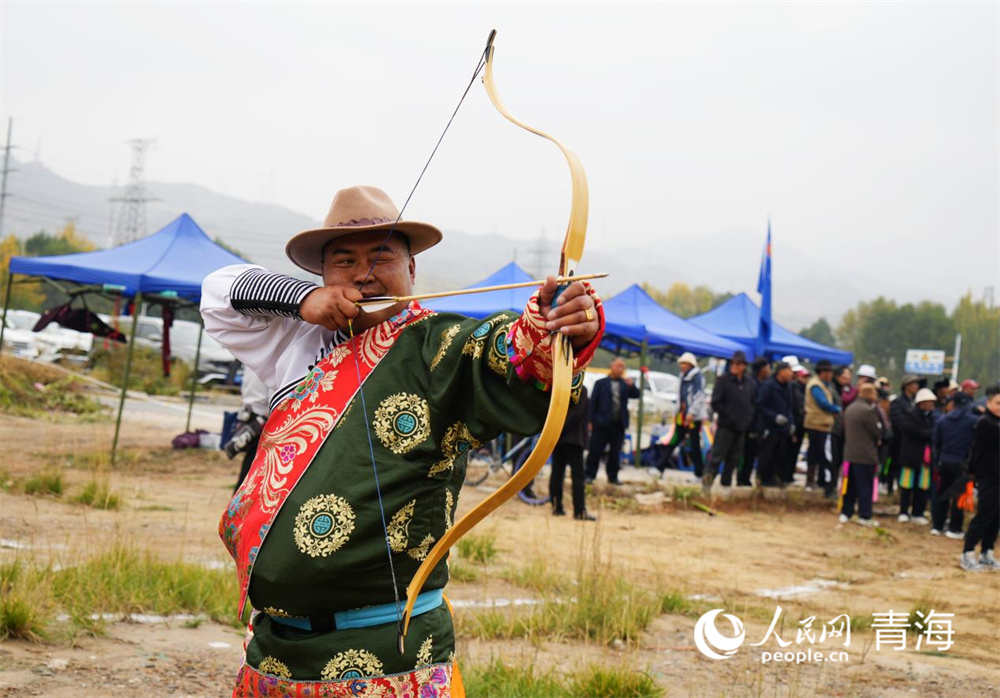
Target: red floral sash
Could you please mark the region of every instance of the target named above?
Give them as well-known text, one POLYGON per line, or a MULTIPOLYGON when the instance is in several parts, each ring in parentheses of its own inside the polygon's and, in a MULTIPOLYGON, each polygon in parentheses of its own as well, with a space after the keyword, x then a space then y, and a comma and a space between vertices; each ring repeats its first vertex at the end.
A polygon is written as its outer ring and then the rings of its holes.
POLYGON ((414 302, 401 313, 336 347, 310 371, 289 396, 275 407, 263 428, 255 459, 246 478, 231 500, 220 521, 219 534, 237 565, 241 592, 238 612, 242 614, 246 601, 253 564, 270 527, 286 499, 311 464, 316 454, 364 382, 393 345, 406 326, 434 313, 414 302))

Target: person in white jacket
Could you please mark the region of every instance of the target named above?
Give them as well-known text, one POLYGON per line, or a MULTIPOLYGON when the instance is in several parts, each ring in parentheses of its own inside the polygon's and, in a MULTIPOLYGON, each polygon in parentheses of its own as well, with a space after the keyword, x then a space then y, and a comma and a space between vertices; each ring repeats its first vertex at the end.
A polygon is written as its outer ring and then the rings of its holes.
POLYGON ((704 467, 700 441, 700 435, 702 422, 711 419, 710 408, 704 388, 704 378, 698 366, 696 357, 690 352, 686 352, 677 360, 682 371, 678 413, 675 418, 675 428, 674 435, 656 466, 661 473, 666 469, 675 448, 686 439, 689 443, 695 476, 702 479, 704 467))

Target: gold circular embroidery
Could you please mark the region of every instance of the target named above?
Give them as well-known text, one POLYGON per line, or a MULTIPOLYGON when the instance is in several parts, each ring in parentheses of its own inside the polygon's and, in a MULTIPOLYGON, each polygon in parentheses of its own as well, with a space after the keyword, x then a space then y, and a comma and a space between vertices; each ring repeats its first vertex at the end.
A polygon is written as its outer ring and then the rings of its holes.
POLYGON ((507 376, 510 364, 506 346, 506 341, 508 333, 513 324, 513 321, 508 323, 498 332, 494 336, 491 341, 491 347, 488 356, 488 366, 495 372, 503 377, 507 376))
POLYGON ((432 634, 424 640, 419 649, 416 658, 417 666, 432 664, 433 638, 432 634))
POLYGON ((384 399, 375 413, 374 422, 375 432, 382 444, 396 454, 402 454, 411 450, 427 438, 430 433, 430 415, 427 401, 416 395, 405 393, 398 393, 384 399))
POLYGON ((383 668, 383 663, 373 654, 365 650, 350 649, 337 654, 327 663, 321 673, 321 678, 328 681, 369 677, 381 675, 383 668))
POLYGON ((467 426, 461 422, 457 422, 446 430, 441 442, 441 450, 444 458, 433 465, 428 472, 428 477, 432 477, 453 468, 456 459, 481 445, 471 434, 467 426))
POLYGON ((355 527, 355 515, 347 500, 332 494, 313 497, 303 504, 296 516, 294 527, 294 540, 299 550, 311 557, 325 557, 341 548, 348 540, 355 527))
POLYGON ((287 665, 273 657, 268 656, 262 659, 258 667, 258 672, 271 675, 282 678, 291 679, 291 673, 287 665))

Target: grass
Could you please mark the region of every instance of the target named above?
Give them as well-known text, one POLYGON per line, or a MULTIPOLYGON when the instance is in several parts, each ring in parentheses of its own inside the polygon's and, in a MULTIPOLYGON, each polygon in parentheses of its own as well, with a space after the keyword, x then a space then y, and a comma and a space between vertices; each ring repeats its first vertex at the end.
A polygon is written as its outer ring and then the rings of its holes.
POLYGON ((595 698, 656 698, 665 694, 649 674, 625 668, 608 667, 593 665, 573 675, 570 680, 570 690, 572 696, 585 696, 595 698))
POLYGON ((562 676, 551 670, 545 671, 537 669, 533 663, 516 665, 494 658, 488 664, 471 666, 462 671, 467 694, 479 698, 654 698, 665 695, 663 691, 648 674, 632 670, 626 667, 612 667, 589 665, 579 670, 562 676))
POLYGON ((48 637, 56 613, 69 615, 69 624, 60 630, 72 636, 82 633, 98 636, 104 633, 101 614, 123 614, 142 613, 166 615, 185 613, 202 616, 239 627, 234 611, 234 601, 238 594, 236 578, 229 570, 211 570, 195 564, 163 561, 127 545, 116 543, 76 565, 56 567, 30 567, 18 561, 0 565, 0 637, 17 637, 36 640, 48 637))
POLYGON ((112 510, 116 510, 120 508, 121 504, 121 497, 110 488, 107 479, 99 481, 93 478, 84 488, 85 489, 73 498, 74 502, 97 509, 112 510))
POLYGON ((44 496, 49 495, 56 497, 60 497, 64 491, 64 482, 61 474, 58 470, 50 469, 41 472, 26 479, 24 483, 23 490, 26 495, 44 496))
POLYGON ((467 582, 469 583, 478 581, 480 577, 480 572, 474 567, 457 561, 449 565, 449 577, 450 581, 459 582, 467 582))
POLYGON ((505 639, 524 638, 531 641, 572 639, 611 645, 622 642, 635 644, 653 620, 667 609, 687 608, 685 599, 675 591, 658 594, 637 585, 619 571, 610 558, 600 554, 599 539, 595 537, 592 549, 581 551, 575 575, 550 571, 541 560, 503 573, 508 581, 536 592, 540 599, 540 604, 526 608, 495 608, 459 615, 456 619, 460 627, 458 635, 467 634, 482 639, 505 639))
POLYGON ((470 562, 481 564, 487 564, 493 561, 498 552, 496 545, 496 536, 491 533, 484 533, 478 534, 472 533, 461 538, 457 544, 460 557, 470 562))
POLYGON ((0 564, 0 640, 11 638, 38 642, 46 638, 45 621, 47 607, 42 599, 32 599, 25 595, 32 593, 31 584, 24 583, 24 566, 19 560, 12 563, 0 564))
POLYGON ((702 490, 700 486, 689 486, 681 485, 673 488, 672 495, 673 499, 686 505, 697 496, 701 494, 702 490))
MULTIPOLYGON (((140 390, 151 395, 176 395, 190 387, 192 369, 187 363, 174 359, 171 363, 171 377, 163 377, 162 359, 159 351, 143 346, 135 346, 129 380, 129 389, 140 390)), ((123 381, 127 350, 127 344, 111 343, 110 349, 95 348, 91 355, 92 377, 120 387, 123 381)))
POLYGON ((36 418, 55 412, 60 412, 96 416, 103 412, 102 406, 95 400, 80 393, 82 386, 73 376, 68 376, 55 368, 4 355, 0 360, 0 375, 4 376, 0 383, 0 412, 21 416, 36 418))

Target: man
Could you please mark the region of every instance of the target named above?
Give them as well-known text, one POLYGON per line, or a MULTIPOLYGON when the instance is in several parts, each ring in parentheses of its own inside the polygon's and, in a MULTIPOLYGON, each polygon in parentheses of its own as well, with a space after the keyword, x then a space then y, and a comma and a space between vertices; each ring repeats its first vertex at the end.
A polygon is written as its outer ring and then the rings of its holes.
POLYGON ((858 524, 869 527, 878 526, 878 522, 872 519, 873 488, 878 461, 878 448, 881 437, 881 423, 875 405, 879 393, 872 382, 860 384, 857 398, 846 410, 844 416, 845 443, 844 458, 849 464, 841 512, 839 517, 840 523, 847 523, 853 516, 856 501, 858 508, 859 517, 858 524))
POLYGON ((781 479, 787 484, 793 484, 800 452, 805 433, 804 422, 805 416, 806 386, 810 378, 809 370, 797 362, 792 364, 793 378, 790 384, 792 389, 792 407, 794 419, 794 428, 791 442, 792 448, 786 449, 785 458, 781 467, 781 479))
POLYGON ((900 506, 899 521, 925 525, 929 523, 924 515, 927 501, 927 493, 931 484, 931 447, 935 422, 935 410, 937 403, 935 394, 927 388, 921 388, 914 398, 915 408, 906 412, 901 422, 901 439, 899 456, 901 467, 899 479, 900 491, 900 506))
POLYGON ((519 315, 500 312, 481 321, 429 311, 414 303, 397 302, 369 313, 356 304, 365 297, 410 294, 415 278, 415 255, 441 241, 441 231, 428 224, 398 220, 398 211, 385 192, 373 187, 354 187, 337 192, 323 228, 295 235, 285 248, 293 263, 323 278, 322 287, 244 264, 212 273, 203 284, 202 312, 207 331, 253 371, 274 393, 254 464, 220 522, 220 535, 237 563, 241 591, 240 612, 248 598, 254 611, 234 695, 432 694, 446 691, 452 682, 454 637, 451 615, 440 594, 449 577, 446 558, 435 568, 417 602, 404 654, 398 648, 399 603, 406 586, 433 545, 451 525, 469 451, 503 431, 526 434, 540 430, 549 399, 542 387, 551 375, 551 333, 568 336, 578 350, 575 371, 582 370, 600 341, 603 314, 591 291, 579 282, 566 287, 555 304, 556 284, 551 276, 519 315))
POLYGON ((840 408, 840 412, 834 415, 834 423, 830 433, 830 439, 831 465, 833 469, 833 492, 828 491, 827 497, 833 497, 836 489, 838 473, 843 462, 843 448, 844 444, 843 425, 843 411, 857 396, 857 386, 852 386, 852 372, 848 366, 837 366, 833 371, 834 403, 840 408))
POLYGON ((764 383, 756 395, 755 404, 764 434, 758 459, 758 485, 762 487, 778 486, 777 469, 784 456, 785 449, 791 447, 790 441, 794 427, 794 420, 792 412, 791 381, 792 374, 791 367, 785 362, 779 362, 775 368, 774 375, 764 383))
POLYGON ((266 421, 269 410, 268 405, 270 394, 267 388, 253 372, 244 368, 241 386, 241 409, 237 416, 236 424, 231 437, 223 447, 224 451, 231 460, 238 453, 243 452, 244 456, 234 491, 238 490, 249 471, 255 457, 261 431, 266 421))
POLYGON ((949 400, 951 393, 951 381, 947 379, 935 381, 932 389, 936 399, 936 404, 934 412, 939 419, 944 416, 948 407, 949 400))
MULTIPOLYGON (((737 476, 737 487, 750 487, 752 474, 759 450, 761 438, 761 431, 760 420, 755 407, 753 416, 744 441, 744 450, 737 476)), ((751 372, 750 382, 753 388, 754 400, 761 387, 771 376, 771 365, 765 357, 757 357, 750 366, 751 372)))
POLYGON ((700 441, 701 423, 710 418, 708 403, 704 388, 704 378, 698 366, 696 357, 690 352, 684 352, 678 361, 681 371, 681 383, 679 399, 679 409, 675 419, 675 428, 673 437, 665 449, 656 467, 661 473, 665 471, 675 448, 687 440, 690 448, 695 478, 703 478, 704 468, 700 441))
POLYGON ((711 400, 711 408, 717 415, 717 427, 708 465, 704 476, 703 489, 708 494, 719 470, 719 465, 725 461, 720 483, 725 487, 731 486, 733 470, 738 468, 743 451, 745 435, 753 419, 754 386, 749 377, 745 376, 747 365, 746 356, 743 351, 735 351, 729 363, 728 371, 716 381, 711 400))
POLYGON ((623 359, 615 357, 610 364, 608 376, 595 382, 590 402, 590 415, 591 433, 586 466, 587 482, 593 482, 596 478, 600 461, 606 447, 608 451, 606 471, 609 484, 620 485, 618 477, 620 466, 621 449, 629 422, 628 399, 639 397, 640 393, 633 381, 625 376, 626 365, 623 359))
POLYGON ((552 452, 549 490, 554 516, 562 516, 566 514, 563 504, 563 493, 566 467, 569 466, 571 477, 574 519, 584 521, 596 521, 596 517, 588 513, 585 506, 585 479, 583 457, 583 451, 587 441, 587 417, 589 409, 589 401, 586 387, 583 387, 577 402, 571 405, 559 440, 552 452))
POLYGON ((950 410, 935 424, 933 438, 934 467, 933 478, 934 486, 932 508, 932 535, 941 535, 960 540, 964 538, 963 527, 964 513, 957 505, 957 497, 950 496, 950 491, 956 483, 966 473, 966 465, 978 416, 972 412, 972 400, 965 392, 957 392, 949 398, 950 410), (949 524, 945 529, 946 518, 949 524))
POLYGON ((961 382, 960 390, 964 393, 974 402, 976 397, 976 393, 981 387, 979 383, 972 379, 967 379, 961 382))
MULTIPOLYGON (((868 383, 876 383, 878 380, 878 374, 874 366, 867 364, 862 364, 858 370, 858 386, 868 383)), ((845 410, 847 405, 845 403, 845 410)))
POLYGON ((1000 527, 1000 386, 993 385, 986 390, 986 411, 976 424, 970 460, 972 475, 979 492, 977 513, 967 530, 960 566, 967 571, 979 571, 985 569, 996 571, 1000 570, 1000 563, 995 556, 994 547, 1000 527), (975 557, 975 547, 981 545, 981 553, 978 562, 975 557))
POLYGON ((832 383, 833 367, 830 361, 823 359, 816 364, 816 375, 810 379, 806 386, 805 403, 805 418, 804 425, 809 437, 809 443, 807 455, 807 478, 806 489, 811 490, 818 484, 824 488, 825 496, 832 498, 837 480, 834 467, 827 455, 828 441, 836 419, 841 410, 835 401, 834 393, 835 389, 832 383))
POLYGON ((890 444, 889 454, 883 469, 883 475, 886 481, 887 493, 892 494, 894 485, 898 479, 900 469, 899 450, 902 437, 902 424, 906 414, 914 409, 913 399, 920 387, 920 380, 916 375, 906 374, 902 379, 900 388, 902 393, 891 401, 889 409, 889 420, 891 425, 892 437, 890 444))

